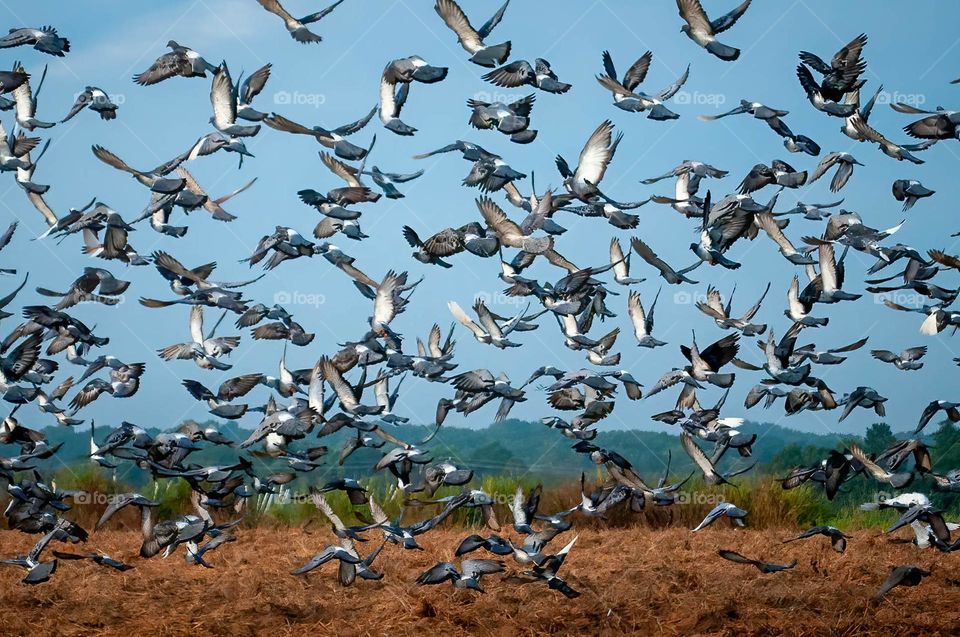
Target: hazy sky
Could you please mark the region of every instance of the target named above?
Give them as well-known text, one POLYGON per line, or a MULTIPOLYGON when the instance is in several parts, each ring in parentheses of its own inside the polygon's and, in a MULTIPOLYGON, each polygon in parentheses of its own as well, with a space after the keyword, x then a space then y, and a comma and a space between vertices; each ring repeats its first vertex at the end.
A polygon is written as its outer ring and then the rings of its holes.
MULTIPOLYGON (((726 180, 704 182, 716 198, 733 190, 752 165, 777 158, 811 171, 817 159, 788 153, 768 126, 747 116, 702 123, 695 116, 728 110, 744 97, 791 111, 786 123, 830 150, 851 151, 863 164, 840 194, 868 225, 884 228, 908 220, 894 240, 925 249, 960 250, 950 234, 960 229, 952 203, 960 192, 955 176, 960 149, 955 141, 942 142, 922 155, 926 165, 901 164, 840 134, 841 120, 818 112, 806 101, 795 75, 798 51, 809 50, 827 58, 860 32, 868 33, 866 93, 885 86, 870 123, 896 142, 906 139, 900 128, 911 120, 886 106, 898 98, 928 108, 957 103, 956 26, 960 5, 932 1, 839 3, 831 1, 757 2, 721 40, 744 50, 734 64, 718 61, 684 37, 673 0, 647 2, 514 0, 488 42, 513 41, 512 59, 545 57, 573 88, 567 95, 538 94, 532 117, 540 136, 524 147, 495 132, 470 129, 465 99, 527 94, 487 85, 427 0, 348 0, 313 28, 325 38, 321 45, 298 45, 255 0, 171 0, 163 2, 0 2, 3 23, 12 27, 54 24, 71 42, 71 52, 62 60, 25 48, 1 51, 5 67, 20 59, 36 80, 49 64, 36 116, 59 121, 87 83, 102 87, 121 105, 117 121, 103 122, 90 111, 41 134, 53 140, 34 180, 53 185, 46 199, 60 215, 97 197, 131 219, 146 205, 148 192, 134 180, 94 159, 89 146, 101 143, 137 168, 148 169, 183 151, 210 129, 209 80, 176 78, 151 87, 137 87, 130 79, 163 53, 170 38, 197 50, 212 64, 227 59, 234 77, 271 61, 274 74, 254 105, 306 124, 332 128, 356 119, 376 104, 380 72, 390 59, 416 54, 451 71, 442 84, 413 86, 402 119, 421 130, 412 138, 397 137, 375 120, 352 140, 365 147, 375 132, 379 140, 369 162, 387 171, 427 173, 404 188, 406 199, 364 206, 361 228, 372 237, 360 243, 339 236, 332 239, 376 280, 392 267, 426 279, 394 326, 411 345, 435 323, 450 325, 449 299, 467 308, 479 293, 502 315, 524 308, 503 295, 497 260, 457 255, 449 271, 415 262, 399 230, 407 223, 423 235, 480 218, 473 202, 480 192, 459 185, 470 165, 454 154, 419 162, 410 157, 460 139, 475 141, 536 178, 537 190, 562 186, 553 161, 558 152, 574 164, 584 141, 601 121, 611 118, 625 137, 603 183, 604 191, 624 201, 672 193, 672 182, 643 187, 638 180, 663 173, 685 159, 698 159, 730 171, 726 180), (657 122, 617 109, 594 79, 608 48, 622 74, 648 48, 655 55, 643 90, 658 92, 691 65, 689 82, 668 106, 682 116, 674 122, 657 122), (938 193, 905 214, 890 193, 892 181, 917 177, 938 193)), ((46 227, 8 173, 2 187, 0 218, 21 219, 21 228, 0 262, 30 273, 30 284, 14 305, 47 302, 32 287, 66 288, 85 265, 97 264, 134 283, 120 306, 83 305, 69 311, 112 339, 103 352, 148 365, 143 388, 131 400, 102 397, 80 414, 113 425, 124 419, 162 428, 207 413, 179 384, 186 377, 214 388, 228 376, 260 370, 274 375, 282 342, 255 342, 230 324, 220 333, 244 336, 228 373, 201 370, 188 361, 162 362, 154 350, 188 338, 188 308, 146 309, 136 297, 171 298, 165 282, 152 267, 131 268, 82 256, 79 235, 57 244, 29 241, 46 227)), ((224 207, 240 219, 227 225, 197 211, 186 221, 178 209, 172 223, 191 226, 182 240, 160 235, 143 223, 129 240, 142 255, 165 249, 190 267, 216 259, 216 280, 238 280, 260 272, 238 262, 276 225, 292 226, 308 237, 320 215, 297 200, 296 191, 341 186, 319 161, 316 141, 267 129, 246 143, 255 156, 237 169, 236 155, 216 154, 188 166, 203 186, 216 197, 258 176, 257 185, 224 207)), ((957 342, 947 333, 931 338, 918 334, 921 315, 890 312, 867 294, 859 302, 817 307, 815 315, 831 317, 829 328, 805 331, 799 342, 834 348, 869 334, 871 342, 842 365, 815 370, 839 394, 868 384, 890 398, 887 420, 895 430, 912 428, 923 406, 932 399, 955 399, 957 342), (931 347, 924 370, 904 373, 870 358, 871 346, 896 350, 924 343, 931 347)), ((735 314, 754 303, 768 281, 773 287, 758 317, 780 335, 791 323, 782 314, 793 269, 762 234, 754 243, 740 241, 727 256, 744 264, 738 272, 704 266, 694 274, 700 286, 664 286, 656 312, 655 336, 671 344, 654 352, 635 347, 626 312, 626 287, 607 301, 619 317, 594 326, 596 335, 620 325, 621 364, 649 388, 664 371, 685 362, 678 350, 695 329, 702 347, 724 334, 689 302, 711 282, 727 295, 736 283, 735 314)), ((372 307, 340 272, 318 257, 287 262, 244 291, 247 297, 271 304, 277 297, 316 338, 309 348, 289 347, 288 366, 300 369, 364 332, 372 307)), ((636 232, 618 231, 603 221, 558 214, 556 220, 569 229, 556 248, 580 266, 605 264, 610 237, 616 232, 625 247, 635 233, 677 268, 692 263, 698 224, 665 207, 648 203, 636 232)), ((542 363, 573 369, 587 365, 582 353, 567 351, 552 318, 543 317, 539 331, 515 335, 524 347, 503 352, 480 344, 457 326, 459 371, 480 367, 507 372, 518 384, 542 363)), ((820 431, 860 431, 877 417, 860 409, 838 426, 839 410, 783 418, 781 406, 744 412, 743 396, 763 375, 740 371, 725 413, 820 431)), ((665 428, 648 417, 673 405, 676 389, 634 403, 623 398, 601 427, 665 428)), ((453 389, 408 378, 397 411, 417 421, 431 419, 437 399, 453 389)), ((832 202, 828 176, 809 187, 782 193, 776 210, 787 210, 797 202, 832 202)), ((532 387, 511 415, 529 419, 551 414, 543 393, 532 387)), ((862 292, 864 272, 874 259, 850 252, 845 289, 862 292)), ((636 257, 633 275, 649 278, 637 287, 648 306, 662 281, 636 257)), ((475 26, 486 20, 500 3, 461 0, 475 26)), ((787 233, 793 240, 821 233, 823 223, 793 218, 787 233)), ((496 410, 492 405, 465 419, 452 414, 449 424, 487 424, 496 410)), ((286 0, 295 16, 317 11, 322 3, 286 0)), ((734 1, 703 1, 714 18, 734 7, 734 1)), ((546 280, 560 278, 560 270, 538 263, 530 272, 546 280)), ((761 352, 745 339, 742 356, 759 363, 761 352)), ((957 273, 946 273, 937 283, 954 287, 957 273)), ((702 395, 706 404, 720 396, 715 387, 702 395)), ((268 390, 260 388, 250 398, 265 401, 268 390)), ((769 187, 754 196, 764 202, 773 193, 769 187)), ((29 424, 37 412, 30 406, 22 419, 29 424)), ((0 114, 9 131, 13 115, 0 114)))

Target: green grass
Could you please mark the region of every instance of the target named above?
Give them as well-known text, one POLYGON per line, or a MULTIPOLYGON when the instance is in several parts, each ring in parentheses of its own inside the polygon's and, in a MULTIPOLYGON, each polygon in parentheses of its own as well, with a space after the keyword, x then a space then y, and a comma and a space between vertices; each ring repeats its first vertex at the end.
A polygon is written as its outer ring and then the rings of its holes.
MULTIPOLYGON (((644 512, 631 512, 628 507, 620 507, 602 520, 579 517, 578 524, 587 527, 616 526, 684 526, 692 528, 720 501, 732 502, 748 511, 747 524, 754 528, 787 527, 805 528, 820 524, 829 524, 845 530, 884 527, 894 521, 890 511, 861 511, 859 505, 877 498, 878 486, 861 477, 847 484, 834 501, 828 501, 819 485, 811 484, 784 491, 774 476, 760 475, 736 478, 736 485, 706 486, 698 475, 682 486, 677 503, 670 507, 659 507, 648 501, 644 512)), ((265 495, 250 498, 243 513, 245 526, 299 527, 323 521, 309 497, 310 476, 303 476, 289 486, 286 499, 275 498, 268 503, 265 495)), ((430 499, 425 493, 407 494, 398 491, 394 481, 382 476, 363 481, 368 490, 390 519, 397 519, 403 513, 405 522, 425 518, 442 510, 442 504, 411 505, 410 501, 435 499, 458 494, 461 487, 443 487, 430 499)), ((51 477, 59 489, 81 490, 91 494, 109 494, 134 490, 128 484, 114 480, 111 473, 99 467, 84 464, 72 469, 62 468, 51 477)), ((481 475, 467 487, 481 489, 494 498, 498 518, 503 525, 511 522, 510 504, 518 485, 528 492, 538 484, 536 476, 511 472, 497 475, 481 475)), ((155 513, 158 519, 167 519, 192 511, 189 484, 181 478, 149 481, 138 489, 146 497, 160 501, 155 513)), ((580 480, 568 480, 561 482, 552 481, 545 487, 540 506, 541 512, 554 513, 574 506, 580 502, 580 480)), ((359 524, 371 518, 367 505, 351 506, 344 492, 331 492, 324 496, 347 525, 359 524)), ((92 526, 104 508, 102 500, 95 497, 78 502, 69 516, 84 525, 92 526)), ((455 525, 471 528, 484 526, 481 509, 460 508, 451 518, 455 525)), ((934 493, 934 500, 950 517, 960 517, 960 498, 934 493)), ((587 472, 587 489, 591 490, 602 483, 605 473, 598 467, 587 472)), ((225 520, 238 515, 227 509, 218 517, 225 520)), ((927 485, 918 482, 912 489, 928 492, 927 485)))

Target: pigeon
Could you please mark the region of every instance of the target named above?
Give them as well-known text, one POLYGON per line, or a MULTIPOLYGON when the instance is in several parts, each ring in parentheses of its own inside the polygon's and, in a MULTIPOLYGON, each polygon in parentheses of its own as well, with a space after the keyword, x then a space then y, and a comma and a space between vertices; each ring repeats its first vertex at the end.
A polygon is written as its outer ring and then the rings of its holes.
POLYGON ((903 210, 906 211, 913 207, 915 203, 921 199, 932 196, 936 192, 925 187, 920 182, 915 180, 900 179, 895 181, 892 186, 893 195, 896 200, 903 202, 903 210))
POLYGON ((654 312, 660 291, 658 288, 658 292, 650 306, 649 311, 645 311, 638 292, 631 290, 628 296, 628 314, 631 321, 638 346, 653 349, 667 344, 652 337, 651 333, 653 329, 654 321, 654 312))
POLYGON ((557 75, 552 69, 550 63, 542 58, 536 58, 532 66, 527 60, 518 60, 495 69, 483 75, 482 79, 500 87, 515 88, 526 85, 532 86, 549 93, 562 94, 570 90, 571 84, 560 81, 557 75))
POLYGON ((111 101, 110 96, 100 88, 92 86, 87 86, 77 97, 74 104, 68 113, 60 122, 67 122, 85 108, 87 108, 99 114, 102 120, 109 121, 115 119, 117 115, 118 105, 111 101))
POLYGON ((837 169, 831 181, 830 186, 831 192, 837 192, 844 187, 853 173, 853 169, 854 165, 863 165, 847 152, 832 152, 825 156, 820 162, 809 178, 808 183, 813 183, 822 176, 829 170, 836 165, 837 169))
POLYGON ((798 536, 784 541, 784 544, 803 539, 807 539, 818 535, 822 535, 830 539, 833 550, 839 553, 843 553, 846 549, 847 541, 850 537, 834 527, 826 525, 812 527, 806 530, 798 536))
POLYGON ((207 72, 215 73, 218 68, 208 62, 195 51, 187 47, 182 46, 171 39, 166 46, 172 50, 160 56, 146 71, 134 76, 134 81, 140 85, 152 85, 174 77, 206 77, 207 72))
POLYGON ((917 566, 910 565, 894 567, 888 577, 874 596, 874 601, 880 601, 894 588, 898 586, 916 586, 920 584, 923 578, 931 575, 930 571, 925 570, 917 566))
POLYGON ((362 130, 377 112, 376 106, 359 120, 329 130, 320 126, 308 127, 288 119, 276 113, 271 114, 262 120, 269 127, 285 132, 313 136, 321 145, 332 150, 338 158, 351 161, 363 160, 367 153, 367 149, 357 146, 345 138, 362 130))
POLYGON ((327 16, 344 1, 338 0, 331 5, 319 11, 297 19, 287 12, 278 0, 257 0, 264 9, 283 20, 286 28, 292 38, 301 44, 322 42, 322 37, 310 31, 306 25, 315 23, 327 16))
POLYGON ((416 582, 421 585, 434 585, 449 581, 458 589, 470 589, 480 592, 484 592, 480 585, 481 578, 486 575, 505 571, 505 563, 500 560, 479 559, 462 560, 459 569, 454 565, 448 562, 440 562, 418 576, 416 582))
POLYGON ((866 63, 862 58, 862 52, 867 42, 868 38, 866 34, 860 34, 844 46, 836 53, 828 64, 817 55, 806 51, 801 51, 799 56, 802 63, 823 76, 819 90, 825 99, 835 102, 840 102, 846 95, 862 87, 863 81, 858 78, 866 69, 866 63))
POLYGON ((628 70, 621 81, 617 79, 616 69, 609 51, 604 51, 602 56, 605 73, 597 76, 598 83, 613 94, 614 105, 623 110, 630 112, 649 112, 648 118, 660 121, 676 119, 680 116, 666 108, 662 102, 674 96, 687 80, 689 73, 689 65, 681 76, 671 85, 652 96, 636 91, 638 85, 644 81, 652 59, 652 53, 647 50, 628 70))
POLYGON ((469 122, 472 127, 483 130, 488 129, 494 129, 510 136, 511 141, 522 144, 531 143, 535 138, 538 131, 529 129, 531 113, 536 97, 532 94, 509 102, 488 102, 473 98, 467 100, 467 107, 473 110, 469 122))
POLYGON ((697 281, 692 280, 685 276, 688 273, 700 266, 703 262, 699 261, 693 265, 679 270, 676 270, 660 258, 650 247, 637 237, 631 238, 631 247, 641 258, 660 272, 660 276, 669 284, 676 285, 683 283, 697 284, 697 281))
POLYGON ((459 44, 472 56, 468 59, 473 63, 484 67, 493 68, 504 63, 510 55, 511 47, 510 41, 494 45, 488 45, 483 42, 500 22, 509 4, 509 0, 505 2, 491 18, 478 29, 474 29, 469 20, 455 0, 436 0, 434 9, 444 22, 457 36, 459 44))
POLYGON ((917 370, 923 367, 923 363, 920 359, 927 353, 927 346, 918 346, 920 347, 907 348, 898 354, 888 350, 871 350, 871 355, 878 360, 887 363, 893 364, 897 369, 909 371, 917 370))
POLYGON ((399 119, 400 112, 407 99, 412 82, 431 84, 444 80, 449 68, 432 66, 419 56, 411 56, 406 58, 396 59, 387 64, 381 77, 379 114, 381 121, 388 130, 402 136, 412 136, 417 130, 399 119))
POLYGON ((735 551, 729 550, 719 550, 718 555, 723 558, 732 562, 751 565, 755 567, 762 573, 767 574, 779 572, 794 568, 799 563, 795 559, 786 564, 776 564, 748 558, 735 551))
POLYGON ((738 6, 725 15, 711 21, 704 10, 699 0, 676 0, 680 16, 686 23, 681 27, 681 31, 697 44, 718 58, 725 61, 732 61, 738 59, 740 55, 740 50, 717 41, 716 36, 734 26, 751 4, 751 0, 745 0, 738 6))
POLYGON ((70 52, 70 41, 60 36, 55 27, 45 26, 40 28, 12 28, 7 35, 0 37, 0 48, 11 48, 26 45, 31 46, 36 50, 57 57, 64 57, 66 53, 70 52))
POLYGON ((718 519, 722 517, 727 517, 733 527, 745 527, 744 519, 748 512, 728 502, 722 502, 712 509, 698 526, 691 530, 697 532, 710 525, 718 519))
POLYGON ((238 88, 234 84, 225 61, 214 71, 210 97, 213 114, 210 120, 211 124, 220 132, 231 137, 248 137, 256 135, 260 130, 260 124, 248 125, 238 124, 238 88))

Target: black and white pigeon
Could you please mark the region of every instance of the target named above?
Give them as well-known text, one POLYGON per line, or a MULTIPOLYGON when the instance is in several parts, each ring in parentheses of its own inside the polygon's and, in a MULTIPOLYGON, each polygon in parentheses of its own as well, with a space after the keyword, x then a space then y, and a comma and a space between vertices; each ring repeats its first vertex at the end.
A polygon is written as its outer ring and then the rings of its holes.
POLYGON ((903 211, 908 210, 913 207, 916 202, 923 198, 928 198, 936 192, 924 186, 917 180, 900 179, 895 181, 892 186, 892 192, 895 200, 903 202, 903 211))
POLYGON ((526 85, 533 86, 548 93, 563 94, 570 90, 571 84, 560 81, 558 76, 552 69, 550 63, 542 58, 536 58, 533 64, 525 60, 518 60, 500 67, 483 75, 482 79, 500 87, 509 88, 515 88, 526 85))
POLYGON ((86 107, 99 114, 101 118, 106 121, 115 119, 118 108, 118 105, 111 101, 110 97, 106 92, 99 88, 92 86, 87 86, 77 97, 74 104, 68 113, 61 121, 61 123, 71 119, 86 107))

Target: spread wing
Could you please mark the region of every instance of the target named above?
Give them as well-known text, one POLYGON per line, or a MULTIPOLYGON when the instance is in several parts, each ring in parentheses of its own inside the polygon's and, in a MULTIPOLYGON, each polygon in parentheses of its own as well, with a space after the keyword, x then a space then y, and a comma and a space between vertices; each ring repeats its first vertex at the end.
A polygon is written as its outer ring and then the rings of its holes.
POLYGON ((436 0, 435 10, 449 28, 455 32, 462 47, 469 53, 475 53, 483 48, 484 44, 480 35, 472 26, 460 7, 454 0, 436 0))
POLYGON ((623 79, 623 86, 629 91, 633 91, 639 84, 643 82, 647 74, 652 58, 652 52, 647 50, 628 70, 623 79))
MULTIPOLYGON (((708 34, 713 34, 714 30, 710 21, 699 0, 677 0, 678 11, 680 15, 687 23, 693 31, 708 34)), ((746 4, 750 4, 748 0, 746 4)))
POLYGON ((211 87, 210 98, 214 119, 215 126, 225 128, 235 123, 237 110, 236 96, 231 78, 226 63, 222 63, 214 74, 211 87))
POLYGON ((587 181, 594 185, 598 185, 602 179, 608 166, 614 155, 620 136, 613 140, 612 133, 614 126, 610 120, 606 120, 593 132, 581 151, 577 168, 574 176, 577 181, 587 181))
POLYGON ((267 63, 244 80, 240 88, 240 95, 243 103, 250 103, 263 89, 270 76, 272 65, 267 63))
POLYGON ((479 36, 482 38, 486 38, 501 21, 506 9, 509 4, 509 0, 506 0, 502 6, 498 10, 489 20, 482 25, 478 31, 479 36))
POLYGON ((745 12, 750 5, 752 0, 746 0, 726 14, 711 22, 711 27, 714 34, 722 33, 733 26, 745 12))

